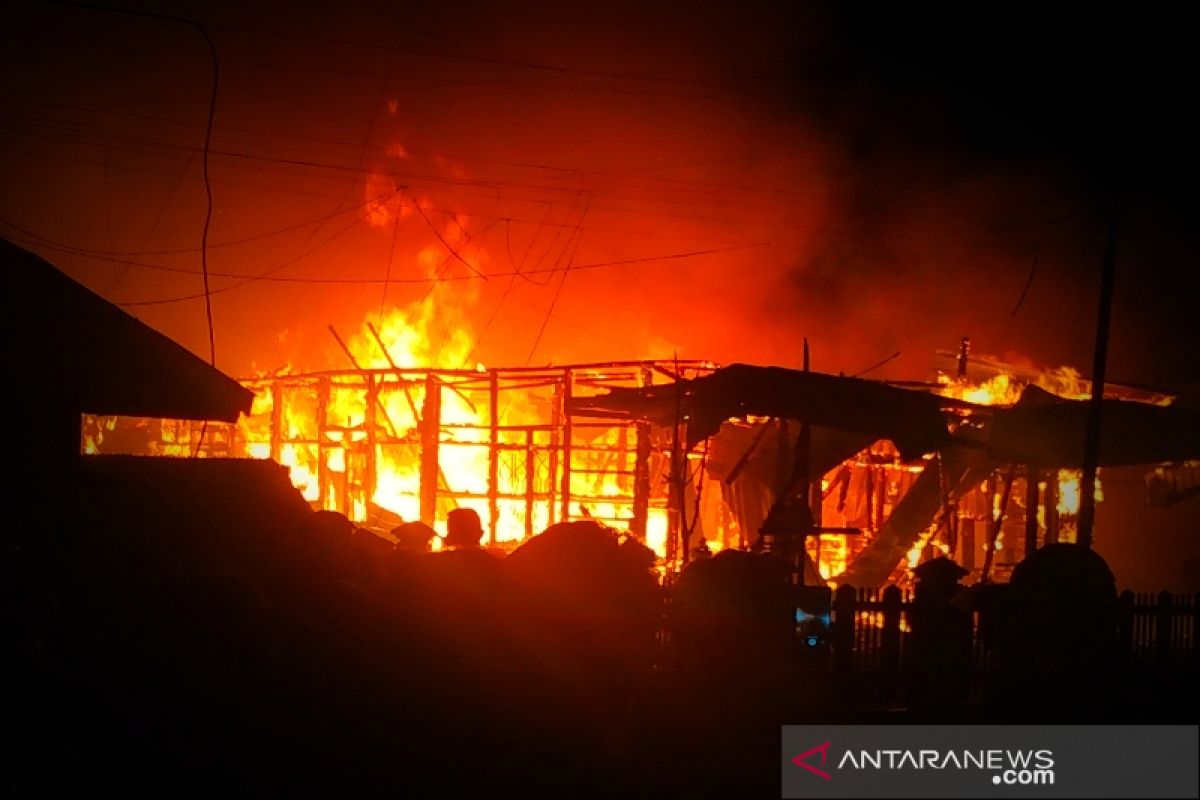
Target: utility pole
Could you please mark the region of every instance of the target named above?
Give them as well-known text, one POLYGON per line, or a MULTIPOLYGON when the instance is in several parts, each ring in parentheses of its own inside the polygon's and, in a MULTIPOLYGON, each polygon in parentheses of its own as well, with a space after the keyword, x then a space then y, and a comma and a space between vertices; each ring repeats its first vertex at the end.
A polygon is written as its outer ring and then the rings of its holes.
POLYGON ((1095 515, 1095 484, 1100 452, 1106 363, 1114 286, 1120 198, 1119 190, 1114 190, 1110 203, 1108 225, 1103 257, 1092 378, 1091 396, 1087 414, 1077 542, 1088 547, 1092 546, 1095 515))

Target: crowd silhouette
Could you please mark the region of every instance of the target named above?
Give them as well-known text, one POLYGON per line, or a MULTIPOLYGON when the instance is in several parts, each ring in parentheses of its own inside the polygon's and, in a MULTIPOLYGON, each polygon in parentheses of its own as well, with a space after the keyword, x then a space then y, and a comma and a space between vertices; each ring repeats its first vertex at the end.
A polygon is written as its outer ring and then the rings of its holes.
MULTIPOLYGON (((129 789, 390 795, 423 787, 435 797, 470 791, 511 791, 527 796, 777 796, 779 726, 788 723, 900 721, 1118 722, 1126 718, 1124 671, 1113 639, 1116 592, 1111 572, 1097 554, 1074 545, 1051 545, 1016 568, 1010 586, 962 588, 954 563, 939 558, 920 567, 905 661, 906 688, 889 714, 857 704, 819 654, 797 638, 794 591, 786 565, 768 555, 725 550, 688 565, 667 595, 659 584, 651 550, 591 520, 556 524, 505 556, 484 546, 479 517, 468 509, 451 514, 444 549, 431 553, 434 531, 417 521, 399 526, 392 541, 355 526, 343 515, 267 499, 275 488, 193 484, 200 503, 181 513, 178 496, 100 474, 86 479, 58 526, 10 536, 8 565, 17 675, 9 724, 10 788, 27 792, 119 786, 129 789), (980 609, 981 634, 1000 662, 999 678, 980 688, 971 677, 972 613, 980 609)), ((1179 700, 1179 714, 1194 712, 1194 695, 1179 700)))

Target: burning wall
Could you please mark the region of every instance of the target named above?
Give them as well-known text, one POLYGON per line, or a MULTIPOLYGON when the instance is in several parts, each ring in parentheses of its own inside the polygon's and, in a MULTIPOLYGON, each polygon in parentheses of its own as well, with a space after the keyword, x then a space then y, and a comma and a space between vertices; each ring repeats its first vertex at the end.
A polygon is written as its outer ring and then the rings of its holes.
POLYGON ((691 376, 707 369, 704 365, 639 363, 489 370, 361 369, 255 379, 246 383, 257 392, 253 411, 236 426, 209 426, 200 448, 200 426, 167 421, 94 418, 85 421, 84 453, 128 451, 160 455, 236 455, 275 459, 289 468, 294 484, 314 507, 340 511, 359 523, 382 517, 392 521, 421 519, 443 533, 446 513, 453 507, 472 507, 480 513, 490 542, 507 549, 558 521, 591 519, 628 530, 664 556, 667 548, 668 510, 664 464, 670 436, 645 424, 571 419, 563 410, 568 397, 595 393, 614 386, 637 386, 666 381, 676 368, 691 376))

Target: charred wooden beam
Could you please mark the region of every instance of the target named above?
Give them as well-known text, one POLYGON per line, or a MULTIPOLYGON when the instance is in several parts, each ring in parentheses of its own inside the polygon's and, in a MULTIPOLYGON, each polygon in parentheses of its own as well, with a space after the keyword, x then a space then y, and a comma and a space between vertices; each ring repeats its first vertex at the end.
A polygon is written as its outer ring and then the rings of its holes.
POLYGON ((563 372, 563 378, 561 398, 562 404, 561 426, 562 434, 561 454, 562 464, 561 487, 561 521, 570 521, 571 482, 572 418, 569 409, 572 393, 573 371, 566 368, 563 372))
POLYGON ((1100 461, 1100 449, 1104 404, 1103 400, 1110 322, 1115 280, 1115 269, 1119 211, 1119 195, 1115 195, 1112 201, 1102 264, 1098 314, 1094 352, 1091 399, 1089 404, 1084 444, 1083 469, 1080 490, 1080 511, 1078 519, 1078 543, 1088 548, 1092 544, 1095 513, 1095 489, 1097 469, 1100 461))
POLYGON ((1039 529, 1037 513, 1040 501, 1039 490, 1040 471, 1037 465, 1026 465, 1026 486, 1025 505, 1026 509, 1024 555, 1026 559, 1037 550, 1039 529))
POLYGON ((488 485, 489 541, 492 546, 496 546, 499 521, 498 493, 499 489, 499 422, 499 390, 497 373, 493 370, 490 374, 489 389, 489 446, 488 485))
MULTIPOLYGON (((652 445, 652 430, 649 422, 639 421, 636 424, 636 436, 634 472, 634 494, 633 517, 630 530, 637 539, 645 544, 647 532, 650 495, 650 468, 649 464, 652 445)), ((648 368, 643 367, 639 376, 640 385, 644 387, 653 384, 653 375, 648 368)))
POLYGON ((272 403, 270 426, 270 453, 272 460, 277 462, 281 459, 282 443, 282 416, 284 391, 280 385, 273 382, 270 388, 272 403))
POLYGON ((427 378, 422 418, 425 422, 421 426, 421 462, 420 507, 421 521, 432 527, 437 517, 437 504, 439 481, 441 474, 439 463, 439 427, 441 408, 440 380, 431 373, 427 378))
POLYGON ((999 507, 993 518, 992 525, 987 541, 987 548, 982 569, 981 580, 984 584, 988 582, 998 539, 1005 519, 1009 499, 1015 476, 1015 466, 1010 466, 1004 481, 999 507))

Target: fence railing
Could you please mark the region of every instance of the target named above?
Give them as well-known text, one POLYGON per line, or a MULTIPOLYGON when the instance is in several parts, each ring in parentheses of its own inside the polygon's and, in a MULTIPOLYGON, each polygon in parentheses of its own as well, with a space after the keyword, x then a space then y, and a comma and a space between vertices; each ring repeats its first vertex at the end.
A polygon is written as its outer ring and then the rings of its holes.
MULTIPOLYGON (((870 676, 885 688, 900 681, 911 633, 912 593, 895 586, 878 589, 858 589, 843 585, 833 594, 828 643, 829 665, 834 673, 843 676, 870 676)), ((1200 594, 1144 593, 1125 591, 1119 597, 1117 628, 1118 655, 1143 672, 1170 672, 1183 674, 1200 666, 1200 594)), ((998 660, 981 635, 980 611, 972 611, 972 666, 977 673, 986 674, 998 668, 998 660)), ((658 632, 660 662, 677 666, 670 627, 668 623, 658 632)), ((670 593, 664 593, 663 620, 669 619, 670 593)))
MULTIPOLYGON (((902 665, 911 625, 912 594, 895 586, 879 589, 858 589, 843 585, 834 595, 831 639, 834 670, 844 674, 869 672, 898 673, 902 665)), ((1168 592, 1137 594, 1127 590, 1120 595, 1117 628, 1118 645, 1123 654, 1142 667, 1161 670, 1193 668, 1200 657, 1200 594, 1172 594, 1168 592)), ((978 671, 988 672, 996 666, 995 658, 980 635, 980 614, 975 610, 973 617, 973 665, 978 671)))
POLYGON ((1200 658, 1200 650, 1197 646, 1200 638, 1200 593, 1175 595, 1165 591, 1155 594, 1133 592, 1127 590, 1120 595, 1119 635, 1122 649, 1138 663, 1157 669, 1183 669, 1194 668, 1200 658))

